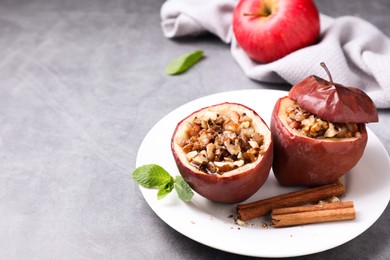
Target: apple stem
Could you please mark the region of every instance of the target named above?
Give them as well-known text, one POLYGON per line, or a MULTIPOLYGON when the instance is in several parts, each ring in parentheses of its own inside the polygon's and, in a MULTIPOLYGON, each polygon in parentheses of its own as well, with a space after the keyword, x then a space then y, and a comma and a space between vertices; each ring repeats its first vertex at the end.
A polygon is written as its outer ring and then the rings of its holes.
POLYGON ((264 3, 263 7, 258 11, 260 12, 252 13, 243 13, 244 16, 249 16, 262 17, 266 17, 270 15, 271 15, 273 10, 270 8, 269 4, 266 3, 268 2, 264 2, 264 3))
POLYGON ((333 85, 334 85, 333 79, 329 70, 324 62, 321 62, 320 64, 325 70, 328 76, 329 80, 332 86, 333 85))
POLYGON ((261 17, 264 16, 259 13, 251 14, 253 13, 243 13, 244 16, 250 16, 261 17))

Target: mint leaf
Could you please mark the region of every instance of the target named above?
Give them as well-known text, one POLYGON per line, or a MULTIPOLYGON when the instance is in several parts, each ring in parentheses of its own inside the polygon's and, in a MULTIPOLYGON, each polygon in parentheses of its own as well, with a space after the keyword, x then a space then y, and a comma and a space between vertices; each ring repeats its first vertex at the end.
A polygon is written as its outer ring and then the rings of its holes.
POLYGON ((154 164, 146 164, 148 165, 144 165, 137 168, 133 171, 132 176, 135 181, 142 186, 146 188, 151 188, 160 189, 160 187, 165 185, 170 182, 173 182, 173 178, 165 169, 158 165, 154 164))
POLYGON ((148 164, 139 167, 134 170, 132 174, 132 178, 140 185, 146 188, 158 189, 157 196, 159 200, 163 198, 168 194, 175 188, 180 199, 186 202, 190 201, 194 193, 191 188, 185 180, 180 176, 174 178, 162 167, 158 165, 154 164, 148 164))
POLYGON ((202 50, 198 50, 196 51, 191 53, 185 54, 170 62, 165 69, 165 73, 169 74, 170 75, 176 75, 182 73, 187 70, 199 61, 202 57, 204 52, 202 50))
POLYGON ((166 183, 166 184, 161 186, 158 191, 157 196, 158 200, 162 199, 163 198, 173 190, 174 186, 174 179, 172 178, 170 182, 166 183))
POLYGON ((191 200, 194 194, 191 188, 187 182, 181 177, 183 176, 176 176, 175 181, 175 188, 179 198, 185 202, 187 202, 191 200))

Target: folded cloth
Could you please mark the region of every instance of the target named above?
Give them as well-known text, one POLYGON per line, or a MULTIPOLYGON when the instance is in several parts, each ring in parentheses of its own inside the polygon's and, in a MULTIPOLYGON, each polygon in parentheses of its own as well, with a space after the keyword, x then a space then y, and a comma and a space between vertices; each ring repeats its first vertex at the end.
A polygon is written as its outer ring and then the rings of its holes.
POLYGON ((167 0, 161 7, 161 24, 164 35, 169 38, 185 36, 195 36, 206 32, 214 34, 224 42, 231 45, 231 53, 246 75, 251 79, 263 82, 296 84, 304 78, 313 74, 327 79, 327 76, 319 64, 325 62, 332 74, 334 81, 344 85, 358 87, 367 93, 373 100, 378 108, 390 108, 390 39, 372 24, 360 18, 349 16, 334 18, 321 14, 320 18, 321 28, 320 41, 316 44, 298 50, 278 60, 265 64, 260 64, 250 59, 237 43, 231 28, 232 13, 238 0, 167 0))
POLYGON ((164 35, 169 38, 192 35, 195 36, 207 32, 213 33, 226 43, 230 43, 232 38, 231 21, 234 8, 238 1, 236 0, 168 0, 162 5, 161 12, 161 24, 164 35))

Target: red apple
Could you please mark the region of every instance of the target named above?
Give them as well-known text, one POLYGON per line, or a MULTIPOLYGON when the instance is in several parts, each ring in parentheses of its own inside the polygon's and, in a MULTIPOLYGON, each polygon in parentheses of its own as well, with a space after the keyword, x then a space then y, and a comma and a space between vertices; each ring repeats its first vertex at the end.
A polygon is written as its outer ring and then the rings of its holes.
POLYGON ((308 137, 289 127, 287 120, 286 109, 293 101, 287 97, 277 100, 272 116, 271 129, 273 134, 274 146, 274 152, 273 171, 276 178, 281 185, 288 186, 312 186, 329 184, 335 182, 358 162, 363 154, 367 141, 367 134, 364 123, 360 127, 360 136, 351 138, 329 138, 319 139, 308 137))
POLYGON ((373 102, 363 91, 350 87, 346 87, 340 84, 334 83, 328 71, 330 82, 315 76, 308 77, 297 84, 291 89, 288 96, 278 100, 274 108, 271 119, 271 128, 274 144, 274 151, 273 172, 279 183, 286 186, 314 186, 327 184, 335 182, 355 166, 362 156, 368 139, 365 123, 378 121, 377 111, 373 102))
POLYGON ((213 201, 225 203, 237 203, 247 199, 260 189, 267 179, 272 165, 273 153, 273 147, 271 133, 267 125, 255 111, 243 105, 234 103, 222 103, 198 110, 179 122, 173 134, 171 142, 171 150, 180 173, 194 191, 204 197, 213 201))
POLYGON ((233 31, 238 43, 250 58, 260 63, 268 63, 279 59, 299 49, 316 43, 319 37, 320 29, 319 13, 313 0, 240 0, 233 13, 233 31))

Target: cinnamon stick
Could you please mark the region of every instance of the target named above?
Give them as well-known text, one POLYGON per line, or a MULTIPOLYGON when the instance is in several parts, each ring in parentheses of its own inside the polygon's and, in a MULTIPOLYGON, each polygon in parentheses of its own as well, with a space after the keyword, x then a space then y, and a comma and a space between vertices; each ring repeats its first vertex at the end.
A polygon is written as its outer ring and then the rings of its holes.
POLYGON ((355 219, 356 214, 355 213, 354 205, 352 201, 346 202, 336 202, 323 204, 292 207, 282 208, 272 210, 271 217, 272 215, 272 227, 283 227, 299 225, 307 224, 328 222, 335 221, 350 220, 355 219))
POLYGON ((345 193, 345 186, 341 183, 338 182, 336 183, 302 190, 285 194, 280 195, 262 200, 250 203, 237 205, 237 218, 243 221, 245 221, 261 216, 268 214, 273 210, 271 209, 303 205, 307 203, 312 203, 317 202, 320 200, 329 198, 333 196, 339 196, 345 193))

